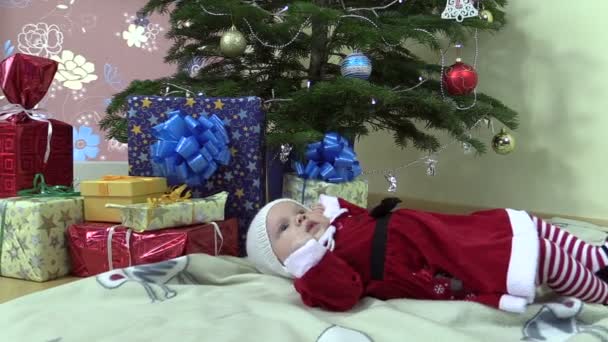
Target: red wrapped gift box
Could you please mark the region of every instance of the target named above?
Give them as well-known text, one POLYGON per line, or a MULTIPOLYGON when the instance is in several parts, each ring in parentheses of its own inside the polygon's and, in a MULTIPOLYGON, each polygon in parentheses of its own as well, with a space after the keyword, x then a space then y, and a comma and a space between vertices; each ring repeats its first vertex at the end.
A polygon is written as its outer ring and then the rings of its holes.
POLYGON ((7 99, 11 104, 0 108, 0 197, 10 197, 15 196, 19 190, 31 188, 34 175, 41 172, 49 185, 72 185, 73 179, 73 127, 59 120, 47 119, 36 110, 31 109, 45 96, 57 69, 57 62, 41 57, 25 55, 18 53, 4 60, 0 65, 0 84, 7 99))
POLYGON ((232 218, 224 221, 217 221, 218 230, 213 224, 203 224, 138 233, 123 226, 97 222, 87 222, 70 226, 67 231, 70 254, 72 261, 72 274, 78 276, 85 277, 102 273, 114 268, 122 268, 130 266, 164 261, 181 256, 194 253, 205 253, 213 255, 223 255, 238 256, 238 226, 237 219, 232 218))

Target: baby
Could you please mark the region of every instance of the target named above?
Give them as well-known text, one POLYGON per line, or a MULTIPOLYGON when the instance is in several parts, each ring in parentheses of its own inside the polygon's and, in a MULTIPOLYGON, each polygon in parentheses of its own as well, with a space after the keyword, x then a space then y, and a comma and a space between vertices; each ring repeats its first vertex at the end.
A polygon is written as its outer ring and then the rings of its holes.
POLYGON ((336 197, 321 195, 319 204, 308 209, 298 202, 290 199, 280 199, 269 203, 260 210, 253 220, 248 231, 246 247, 249 258, 261 272, 295 279, 293 284, 306 305, 336 311, 350 310, 364 295, 381 299, 404 298, 438 300, 464 300, 473 301, 511 312, 522 313, 534 299, 536 287, 544 283, 560 295, 576 297, 591 303, 608 304, 608 242, 602 246, 592 246, 562 230, 522 211, 507 209, 499 209, 476 212, 470 215, 450 215, 403 209, 370 214, 367 210, 336 197))

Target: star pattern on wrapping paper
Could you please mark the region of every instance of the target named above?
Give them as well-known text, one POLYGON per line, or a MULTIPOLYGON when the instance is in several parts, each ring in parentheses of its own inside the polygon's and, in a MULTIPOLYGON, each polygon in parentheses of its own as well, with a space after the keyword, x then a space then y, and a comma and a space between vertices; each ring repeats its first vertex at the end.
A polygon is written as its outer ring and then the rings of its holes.
POLYGON ((214 187, 215 186, 213 182, 212 181, 208 181, 205 186, 207 190, 212 190, 214 187))
POLYGON ((148 154, 142 152, 142 153, 139 154, 138 158, 140 162, 144 163, 148 161, 149 160, 148 155, 148 154))
POLYGON ((194 106, 196 102, 194 98, 187 98, 186 100, 186 104, 184 105, 192 107, 194 106))
POLYGON ((54 248, 55 249, 57 249, 59 246, 60 245, 59 238, 58 236, 53 236, 51 239, 50 246, 54 248))
POLYGON ((149 100, 149 97, 148 99, 147 97, 142 100, 142 108, 149 108, 152 103, 153 102, 149 100))
POLYGON ((135 117, 137 113, 138 112, 134 109, 130 109, 128 112, 128 117, 131 118, 135 117))
POLYGON ((12 261, 16 261, 19 256, 19 249, 17 246, 13 245, 8 251, 9 256, 11 260, 12 261))
POLYGON ((73 218, 71 217, 69 209, 67 210, 61 210, 61 215, 59 219, 60 222, 64 222, 63 223, 66 227, 68 224, 68 222, 72 221, 73 218))
POLYGON ((257 169, 255 162, 249 162, 247 166, 247 170, 248 169, 252 172, 256 171, 257 169))
POLYGON ((258 179, 254 179, 253 182, 252 186, 253 185, 255 187, 259 188, 260 186, 260 180, 258 179))
POLYGON ((259 124, 257 124, 251 127, 252 132, 256 134, 260 134, 261 129, 259 124))
POLYGON ((232 180, 234 177, 231 171, 226 171, 224 175, 224 179, 229 182, 232 181, 232 180))
POLYGON ((57 270, 53 272, 49 271, 47 271, 48 278, 49 280, 56 279, 60 277, 60 271, 59 269, 55 269, 57 270))
POLYGON ((158 124, 158 118, 155 116, 150 116, 147 120, 150 124, 154 126, 154 125, 158 124))
POLYGON ((232 157, 235 157, 238 153, 238 149, 234 148, 236 147, 231 147, 230 149, 232 157))
POLYGON ((244 110, 240 110, 238 114, 238 116, 242 119, 246 119, 248 115, 248 112, 244 110))
POLYGON ((44 264, 44 259, 39 255, 32 255, 29 260, 29 263, 32 268, 37 269, 41 269, 44 264))
POLYGON ((329 187, 330 186, 326 185, 319 184, 318 186, 314 188, 314 192, 316 193, 317 197, 320 197, 321 194, 327 194, 327 189, 328 191, 329 187))
POLYGON ((235 130, 232 134, 232 138, 235 140, 240 140, 242 136, 240 132, 236 131, 235 130))
POLYGON ((28 270, 23 267, 23 265, 21 265, 19 270, 18 274, 21 279, 30 279, 28 270))
POLYGON ((166 214, 170 212, 170 210, 163 208, 165 207, 160 206, 160 207, 152 209, 150 210, 153 210, 152 215, 152 219, 159 219, 162 221, 163 218, 166 214))
POLYGON ((229 127, 231 124, 231 118, 230 120, 227 116, 226 118, 224 118, 223 122, 225 126, 229 127))
POLYGON ((251 201, 247 200, 247 202, 246 200, 244 206, 246 210, 253 210, 253 203, 251 201))
POLYGON ((50 216, 46 216, 42 214, 40 216, 42 222, 41 222, 39 228, 38 226, 38 230, 44 230, 48 233, 47 234, 50 238, 50 233, 51 229, 59 227, 55 224, 52 213, 50 216))
POLYGON ((224 106, 224 103, 219 99, 215 101, 214 100, 215 109, 217 109, 222 110, 224 106))
MULTIPOLYGON (((8 220, 5 222, 4 231, 4 237, 6 240, 10 240, 13 238, 14 230, 14 226, 12 225, 12 221, 8 220)), ((3 242, 1 241, 0 241, 1 244, 3 242)))
POLYGON ((202 193, 198 188, 194 188, 196 189, 192 190, 192 197, 194 198, 198 198, 202 197, 202 193))
POLYGON ((132 132, 137 135, 137 134, 141 134, 142 133, 141 128, 142 127, 138 125, 134 125, 132 129, 131 128, 131 132, 132 132))
POLYGON ((30 241, 32 246, 35 248, 39 245, 41 244, 40 237, 41 236, 36 235, 32 235, 30 241))
POLYGON ((237 197, 240 199, 245 195, 244 193, 244 189, 242 188, 240 188, 236 190, 235 195, 237 197))

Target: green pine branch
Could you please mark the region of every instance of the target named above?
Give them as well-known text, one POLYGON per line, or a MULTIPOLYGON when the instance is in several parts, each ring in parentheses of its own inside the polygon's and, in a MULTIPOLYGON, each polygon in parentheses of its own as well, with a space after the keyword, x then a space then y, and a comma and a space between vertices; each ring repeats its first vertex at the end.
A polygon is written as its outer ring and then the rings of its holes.
POLYGON ((468 134, 470 128, 482 119, 493 118, 512 130, 517 128, 517 113, 495 98, 478 92, 475 106, 465 110, 456 109, 471 106, 473 96, 444 98, 440 90, 441 65, 418 58, 411 46, 422 46, 437 52, 446 46, 440 41, 465 42, 465 46, 472 46, 471 38, 474 31, 498 33, 506 23, 504 8, 507 0, 484 0, 482 5, 493 13, 494 23, 477 18, 469 18, 461 23, 441 19, 440 14, 445 6, 445 0, 410 0, 378 12, 344 10, 342 3, 351 8, 378 6, 379 1, 369 0, 248 1, 242 0, 149 0, 141 11, 147 14, 160 13, 169 16, 170 28, 166 35, 173 43, 165 58, 165 62, 175 64, 179 71, 174 75, 156 80, 134 81, 123 91, 115 95, 101 124, 108 137, 125 143, 128 137, 125 114, 128 109, 126 100, 129 95, 161 95, 168 82, 196 92, 202 92, 209 96, 258 96, 268 100, 273 95, 291 100, 272 103, 267 112, 267 143, 273 146, 291 142, 300 154, 308 143, 320 139, 327 131, 336 131, 353 140, 377 130, 392 132, 396 146, 411 147, 430 152, 442 147, 431 131, 445 131, 456 140, 468 143, 479 153, 487 151, 484 143, 468 134), (233 25, 248 37, 249 51, 239 58, 228 58, 202 69, 194 78, 183 70, 193 58, 222 56, 218 39, 233 25), (340 62, 351 49, 358 49, 372 59, 373 71, 369 81, 341 77, 340 62), (279 45, 297 37, 293 43, 278 50, 269 48, 251 35, 249 25, 262 42, 279 45), (289 10, 279 20, 272 14, 289 4, 289 10), (209 12, 231 14, 227 16, 208 15, 200 4, 209 12), (308 26, 298 34, 300 28, 306 21, 308 26), (312 81, 312 87, 306 88, 307 81, 312 81), (353 14, 370 19, 353 18, 353 14), (420 85, 419 77, 426 81, 420 85))

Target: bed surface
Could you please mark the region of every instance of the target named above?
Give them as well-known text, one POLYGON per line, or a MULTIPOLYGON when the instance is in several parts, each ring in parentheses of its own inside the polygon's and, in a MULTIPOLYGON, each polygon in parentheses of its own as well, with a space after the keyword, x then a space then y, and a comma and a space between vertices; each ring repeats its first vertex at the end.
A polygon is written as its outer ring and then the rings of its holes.
MULTIPOLYGON (((540 296, 541 303, 530 305, 524 315, 509 314, 475 303, 409 300, 405 299, 386 301, 365 298, 352 312, 334 313, 304 307, 289 280, 259 274, 243 259, 195 254, 159 263, 116 270, 18 298, 0 305, 0 327, 2 341, 78 342, 87 341, 317 341, 325 342, 416 341, 608 341, 608 308, 600 305, 589 305, 570 298, 557 298, 542 290, 540 296)), ((554 219, 562 226, 591 242, 601 242, 607 237, 603 228, 567 220, 554 219)))

